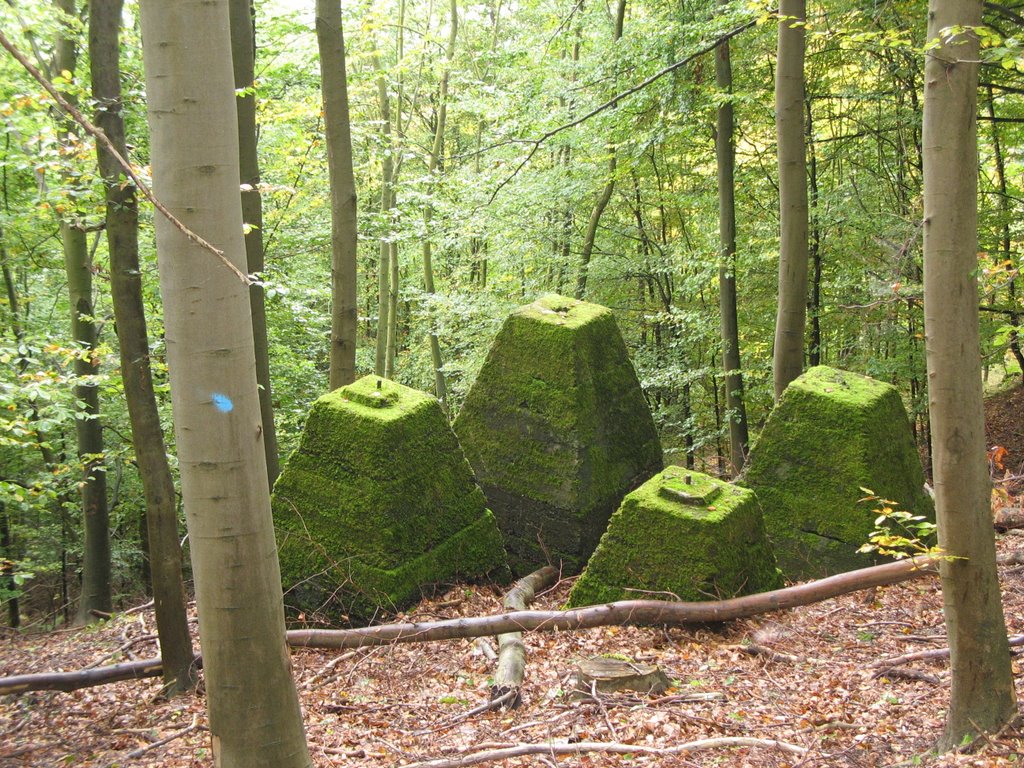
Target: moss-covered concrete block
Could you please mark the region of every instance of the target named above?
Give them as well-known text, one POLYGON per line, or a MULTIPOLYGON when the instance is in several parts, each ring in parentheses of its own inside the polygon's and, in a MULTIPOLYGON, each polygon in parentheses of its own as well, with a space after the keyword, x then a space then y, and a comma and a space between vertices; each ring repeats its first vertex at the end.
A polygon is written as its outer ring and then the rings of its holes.
POLYGON ((612 313, 604 307, 549 294, 511 314, 495 339, 484 364, 453 426, 505 537, 514 572, 529 572, 550 560, 571 574, 581 570, 624 494, 662 468, 662 452, 655 426, 612 313))
POLYGON ((663 598, 696 601, 725 598, 780 588, 783 584, 754 493, 703 474, 672 465, 626 496, 609 523, 608 528, 569 597, 569 606, 593 605, 625 599, 663 598))
POLYGON ((869 555, 856 553, 874 529, 875 515, 870 504, 858 502, 864 495, 862 487, 899 503, 900 508, 934 520, 934 506, 924 490, 924 475, 901 398, 895 387, 860 375, 821 366, 810 369, 787 387, 752 450, 742 484, 755 490, 762 507, 766 525, 783 572, 791 579, 816 578, 871 565, 875 560, 869 555))
POLYGON ((291 455, 274 487, 273 506, 286 604, 293 612, 320 613, 333 617, 344 614, 359 622, 383 612, 399 610, 418 600, 424 586, 487 575, 507 576, 502 540, 491 512, 436 398, 385 379, 368 376, 319 398, 313 405, 298 449, 291 455))

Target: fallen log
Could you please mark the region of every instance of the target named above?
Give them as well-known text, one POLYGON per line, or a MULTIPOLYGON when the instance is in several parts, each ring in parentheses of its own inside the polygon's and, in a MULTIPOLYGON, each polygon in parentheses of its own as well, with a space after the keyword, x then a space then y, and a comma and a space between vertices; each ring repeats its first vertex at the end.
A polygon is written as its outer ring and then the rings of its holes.
MULTIPOLYGON (((526 653, 521 631, 501 633, 498 637, 499 652, 493 683, 490 690, 490 697, 492 704, 499 700, 505 708, 517 708, 521 703, 521 697, 519 693, 525 674, 526 653)), ((516 582, 503 601, 503 607, 508 611, 524 611, 533 600, 537 592, 554 584, 558 577, 558 570, 550 566, 545 566, 516 582)))
POLYGON ((936 574, 938 570, 937 558, 918 557, 861 569, 782 589, 718 601, 696 602, 673 602, 654 600, 631 600, 561 611, 518 611, 499 615, 424 622, 393 624, 343 630, 308 629, 288 631, 288 643, 294 647, 337 648, 362 648, 388 644, 458 639, 511 632, 580 630, 605 626, 663 626, 720 623, 819 602, 841 595, 936 574))
MULTIPOLYGON (((394 624, 344 630, 292 630, 286 633, 288 645, 301 648, 350 649, 393 644, 458 639, 527 631, 567 631, 613 625, 622 626, 633 625, 662 626, 719 623, 815 603, 845 594, 937 574, 937 559, 919 557, 866 568, 778 590, 719 601, 699 602, 673 602, 650 600, 625 601, 564 611, 518 611, 492 616, 423 622, 394 624)), ((157 658, 73 672, 24 675, 0 679, 0 695, 39 690, 67 691, 125 680, 159 676, 162 672, 161 659, 157 658)))

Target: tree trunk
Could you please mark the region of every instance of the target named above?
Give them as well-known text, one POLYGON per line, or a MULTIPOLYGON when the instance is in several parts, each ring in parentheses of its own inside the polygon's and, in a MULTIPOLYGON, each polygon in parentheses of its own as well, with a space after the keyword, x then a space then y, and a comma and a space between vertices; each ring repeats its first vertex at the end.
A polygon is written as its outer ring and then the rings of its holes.
MULTIPOLYGON (((377 80, 378 100, 381 117, 381 135, 384 153, 381 163, 381 211, 385 227, 389 228, 391 224, 390 212, 394 204, 393 188, 394 180, 394 146, 392 141, 390 99, 385 76, 382 72, 377 80)), ((387 352, 390 298, 390 253, 388 232, 380 241, 378 267, 378 318, 376 344, 375 373, 379 376, 384 376, 387 368, 387 352)))
MULTIPOLYGON (((737 474, 742 470, 748 448, 749 438, 743 390, 738 328, 736 276, 736 248, 734 110, 731 99, 723 99, 718 106, 715 139, 716 143, 719 213, 719 291, 720 327, 725 385, 726 414, 729 426, 730 456, 733 474, 737 474)), ((732 94, 732 74, 729 42, 724 40, 716 50, 716 80, 719 90, 724 94, 732 94)))
POLYGON ((990 484, 985 449, 977 286, 977 151, 976 118, 978 39, 970 31, 945 40, 944 28, 953 27, 972 29, 982 23, 980 0, 929 0, 928 39, 939 44, 926 54, 923 137, 924 153, 924 273, 926 350, 939 544, 954 559, 941 562, 944 610, 951 655, 951 700, 940 748, 950 749, 979 734, 997 732, 1016 712, 1016 703, 997 573, 990 505, 990 484))
POLYGON ((356 293, 357 283, 357 203, 353 166, 344 41, 340 0, 316 0, 316 28, 321 70, 321 84, 331 191, 332 241, 332 321, 330 355, 330 386, 332 390, 353 382, 355 378, 355 358, 358 318, 356 293))
MULTIPOLYGON (((127 183, 117 162, 103 149, 98 147, 98 164, 106 185, 106 229, 110 262, 111 292, 120 352, 121 373, 132 429, 132 439, 146 502, 146 520, 154 601, 166 694, 193 689, 198 678, 192 665, 192 646, 186 612, 174 485, 169 465, 153 386, 138 253, 138 214, 134 184, 127 183)), ((96 122, 123 157, 127 157, 120 82, 119 37, 123 0, 91 0, 89 23, 89 38, 93 96, 97 104, 96 122)))
MULTIPOLYGON (((284 613, 265 464, 248 292, 243 282, 207 250, 195 244, 163 217, 156 217, 157 247, 165 312, 167 348, 183 496, 191 543, 214 760, 220 768, 306 768, 311 765, 284 635, 284 613)), ((231 61, 229 8, 226 0, 173 4, 148 0, 140 4, 155 193, 185 225, 217 246, 237 269, 246 268, 238 178, 237 119, 231 61)))
MULTIPOLYGON (((99 391, 94 377, 99 373, 98 332, 94 317, 91 256, 86 241, 86 233, 72 217, 64 217, 60 224, 71 311, 71 331, 78 353, 74 362, 74 372, 80 383, 74 387, 80 410, 76 422, 77 454, 83 466, 83 479, 80 488, 82 502, 84 535, 81 592, 76 617, 76 623, 89 623, 97 620, 94 611, 109 612, 112 606, 111 583, 111 557, 109 535, 109 514, 106 497, 106 472, 103 456, 102 424, 99 417, 99 391)), ((77 62, 77 42, 63 25, 55 46, 53 66, 57 73, 74 73, 77 62)), ((68 146, 74 141, 72 126, 67 115, 59 115, 61 143, 68 146)), ((69 17, 75 18, 75 0, 54 0, 56 7, 69 17)), ((70 103, 75 104, 74 94, 67 92, 62 94, 70 103)))
MULTIPOLYGON (((445 68, 442 75, 438 93, 436 126, 431 150, 428 156, 427 170, 429 179, 436 172, 443 149, 444 136, 446 125, 448 89, 451 65, 454 55, 458 26, 457 0, 451 0, 450 7, 449 37, 446 52, 445 68)), ((422 251, 425 293, 431 296, 435 293, 432 259, 432 243, 430 237, 430 223, 432 215, 432 208, 428 200, 423 212, 424 222, 424 233, 422 251)), ((447 390, 438 336, 432 327, 428 335, 435 380, 435 394, 444 409, 447 413, 447 390)), ((428 322, 432 322, 433 313, 428 305, 428 322)))
POLYGON ((820 324, 821 306, 822 257, 821 248, 821 230, 818 209, 819 196, 817 166, 813 129, 813 117, 811 101, 806 99, 806 132, 807 152, 809 163, 808 171, 809 195, 809 227, 810 231, 809 250, 809 264, 811 268, 811 287, 808 305, 811 327, 808 354, 809 366, 818 366, 821 362, 821 328, 820 324))
MULTIPOLYGON (((1012 255, 1012 245, 1010 225, 1012 217, 1009 203, 1010 199, 1007 186, 1005 164, 998 124, 996 120, 993 89, 990 84, 987 89, 987 108, 991 123, 993 159, 995 166, 995 173, 999 197, 1000 227, 1000 249, 996 258, 997 268, 1010 270, 1012 255)), ((1021 348, 1018 330, 1011 330, 1008 336, 1008 346, 1022 372, 1024 372, 1024 353, 1021 348)), ((1016 280, 1010 280, 1007 287, 1008 305, 1015 310, 1016 304, 1016 280)), ((1021 314, 1012 311, 1009 316, 1009 324, 1015 329, 1021 326, 1021 314)), ((995 302, 994 295, 991 302, 995 302)))
POLYGON ((775 98, 778 153, 780 210, 780 253, 778 287, 778 305, 773 357, 774 395, 777 402, 788 384, 802 373, 808 273, 808 212, 803 112, 804 104, 805 0, 780 0, 779 11, 778 46, 775 98))
MULTIPOLYGON (((237 100, 241 201, 244 221, 247 270, 248 274, 260 274, 264 268, 263 223, 261 194, 259 190, 260 176, 257 150, 256 103, 254 88, 254 33, 252 0, 229 0, 231 22, 231 46, 235 87, 238 91, 237 100)), ((268 483, 271 489, 280 471, 277 439, 273 412, 264 288, 255 282, 250 288, 250 300, 254 341, 256 373, 260 388, 259 394, 261 417, 268 474, 268 483)))
MULTIPOLYGON (((600 220, 613 194, 616 180, 617 158, 614 145, 610 145, 606 183, 592 210, 584 236, 580 259, 580 265, 574 297, 582 301, 586 297, 589 268, 600 220)), ((613 31, 613 43, 618 43, 623 33, 624 18, 626 7, 626 0, 618 0, 613 31)))

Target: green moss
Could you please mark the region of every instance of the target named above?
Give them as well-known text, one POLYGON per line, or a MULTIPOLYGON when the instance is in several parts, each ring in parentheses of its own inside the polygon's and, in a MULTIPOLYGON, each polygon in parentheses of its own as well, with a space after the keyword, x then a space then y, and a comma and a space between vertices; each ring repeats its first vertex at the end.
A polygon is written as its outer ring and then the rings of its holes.
POLYGON ((419 597, 421 586, 505 571, 501 537, 481 491, 437 401, 429 395, 371 376, 319 398, 313 405, 299 448, 291 455, 275 486, 272 500, 287 604, 297 611, 348 615, 359 621, 384 610, 402 609, 419 597))
POLYGON ((871 533, 875 516, 869 505, 857 501, 864 496, 861 487, 870 488, 880 496, 897 501, 902 508, 934 520, 933 504, 923 489, 924 478, 902 401, 896 388, 866 377, 821 366, 813 368, 788 386, 752 450, 743 484, 755 490, 762 507, 766 524, 784 573, 792 579, 815 578, 873 564, 872 557, 855 552, 871 533))
POLYGON ((578 571, 591 553, 610 515, 625 493, 662 467, 661 449, 656 430, 612 313, 606 308, 554 295, 547 295, 511 314, 495 339, 483 367, 453 426, 503 531, 517 572, 531 571, 550 557, 570 572, 578 571))
POLYGON ((598 604, 623 599, 659 598, 695 601, 724 598, 782 587, 782 582, 753 492, 680 467, 669 467, 627 496, 609 522, 608 528, 569 597, 569 606, 598 604))

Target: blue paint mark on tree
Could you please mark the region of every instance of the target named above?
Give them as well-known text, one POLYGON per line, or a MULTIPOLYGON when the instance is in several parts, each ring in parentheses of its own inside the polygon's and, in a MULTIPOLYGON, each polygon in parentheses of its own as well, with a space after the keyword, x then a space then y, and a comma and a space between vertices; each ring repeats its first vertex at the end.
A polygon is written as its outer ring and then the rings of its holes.
POLYGON ((223 413, 227 413, 233 410, 234 405, 230 397, 222 393, 214 392, 211 396, 212 401, 217 410, 223 413))

